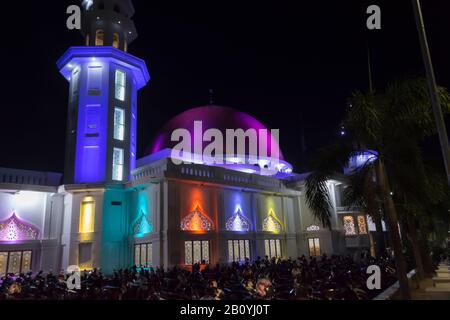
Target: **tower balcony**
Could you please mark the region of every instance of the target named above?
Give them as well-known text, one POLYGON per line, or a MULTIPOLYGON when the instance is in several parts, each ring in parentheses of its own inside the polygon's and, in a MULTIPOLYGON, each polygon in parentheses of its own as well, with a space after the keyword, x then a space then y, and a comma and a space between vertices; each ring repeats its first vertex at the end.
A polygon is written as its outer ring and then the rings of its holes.
POLYGON ((137 90, 138 90, 145 86, 150 80, 150 76, 145 61, 134 56, 112 47, 102 46, 96 46, 92 47, 70 47, 61 58, 57 61, 57 65, 62 75, 69 81, 73 71, 76 66, 88 61, 97 62, 95 61, 107 62, 111 62, 122 66, 132 70, 137 90))

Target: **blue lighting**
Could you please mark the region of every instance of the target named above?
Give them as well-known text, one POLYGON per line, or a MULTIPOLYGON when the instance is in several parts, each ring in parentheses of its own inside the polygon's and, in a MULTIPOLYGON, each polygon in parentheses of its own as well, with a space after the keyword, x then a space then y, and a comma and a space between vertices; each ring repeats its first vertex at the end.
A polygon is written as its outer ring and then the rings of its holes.
MULTIPOLYGON (((130 81, 131 91, 130 104, 132 104, 132 113, 136 114, 137 91, 147 84, 150 78, 146 65, 144 61, 113 47, 99 46, 95 47, 72 47, 58 60, 57 65, 61 73, 71 84, 71 102, 77 101, 78 108, 77 117, 77 123, 75 143, 74 183, 78 184, 91 183, 101 183, 106 181, 108 168, 107 161, 110 150, 108 139, 109 129, 113 124, 108 122, 111 107, 110 97, 113 86, 110 82, 110 71, 119 68, 124 71, 133 79, 130 81)), ((128 179, 136 166, 136 151, 134 147, 130 147, 129 156, 130 172, 123 172, 124 181, 128 179)), ((131 118, 130 132, 131 146, 136 145, 136 116, 131 118)))
POLYGON ((153 232, 153 227, 149 218, 147 193, 143 192, 139 193, 138 200, 138 206, 139 214, 138 218, 135 222, 133 228, 133 233, 136 238, 142 238, 153 232))
POLYGON ((246 232, 250 231, 250 224, 247 218, 244 217, 240 208, 238 208, 235 214, 227 221, 226 226, 227 231, 244 232, 246 232))

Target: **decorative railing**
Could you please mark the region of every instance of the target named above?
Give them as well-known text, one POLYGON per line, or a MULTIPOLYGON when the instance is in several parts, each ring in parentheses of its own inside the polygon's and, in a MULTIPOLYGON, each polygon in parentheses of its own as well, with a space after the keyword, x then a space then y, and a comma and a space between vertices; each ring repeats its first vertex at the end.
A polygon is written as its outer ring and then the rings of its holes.
POLYGON ((57 173, 38 172, 32 171, 0 168, 0 184, 20 184, 25 185, 48 186, 53 186, 55 187, 60 185, 62 175, 57 173))
POLYGON ((132 173, 133 179, 131 183, 135 185, 136 184, 144 183, 156 178, 160 178, 164 176, 164 173, 167 169, 167 163, 163 161, 157 161, 159 162, 153 164, 142 167, 136 170, 132 173))
POLYGON ((145 183, 150 183, 155 180, 159 180, 165 178, 176 178, 192 180, 200 180, 203 182, 218 183, 222 184, 239 185, 245 187, 257 187, 265 189, 285 189, 283 181, 274 178, 239 172, 219 167, 215 167, 197 164, 187 164, 175 165, 169 159, 164 159, 138 169, 133 172, 133 178, 132 185, 137 185, 145 183))

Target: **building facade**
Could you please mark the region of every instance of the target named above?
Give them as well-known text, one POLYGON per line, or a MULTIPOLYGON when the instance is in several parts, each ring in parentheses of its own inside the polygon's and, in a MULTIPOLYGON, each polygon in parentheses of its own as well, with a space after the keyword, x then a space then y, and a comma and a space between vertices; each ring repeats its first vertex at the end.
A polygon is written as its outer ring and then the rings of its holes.
POLYGON ((174 130, 179 129, 195 133, 195 123, 202 122, 203 130, 214 129, 225 136, 229 129, 241 130, 269 131, 263 124, 249 115, 227 107, 209 106, 191 109, 172 119, 155 138, 150 153, 142 159, 136 159, 137 132, 137 92, 151 80, 145 62, 127 53, 129 44, 138 36, 132 20, 134 10, 130 0, 87 1, 82 23, 86 46, 70 48, 56 64, 70 85, 66 159, 64 180, 60 174, 7 169, 0 169, 0 274, 44 270, 64 270, 74 265, 84 269, 100 268, 108 274, 119 268, 182 265, 188 267, 197 262, 222 264, 265 256, 279 258, 355 253, 373 248, 374 225, 364 213, 346 210, 340 206, 343 184, 337 180, 330 181, 328 185, 333 204, 332 229, 325 229, 314 217, 305 200, 304 175, 295 174, 270 133, 258 140, 271 146, 272 154, 258 155, 253 165, 248 165, 249 152, 237 152, 223 164, 210 163, 194 150, 192 161, 182 161, 188 153, 176 155, 171 137, 174 130))

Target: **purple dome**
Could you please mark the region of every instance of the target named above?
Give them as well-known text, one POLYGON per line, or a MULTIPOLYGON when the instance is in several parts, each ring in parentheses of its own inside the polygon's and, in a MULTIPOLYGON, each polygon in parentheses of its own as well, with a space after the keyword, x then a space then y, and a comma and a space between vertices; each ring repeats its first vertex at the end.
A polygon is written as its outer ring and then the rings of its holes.
MULTIPOLYGON (((277 142, 273 139, 269 129, 256 119, 248 114, 241 112, 232 108, 219 106, 206 106, 190 109, 176 116, 169 121, 156 136, 151 148, 149 155, 167 149, 172 149, 179 143, 171 141, 172 133, 177 129, 187 129, 191 134, 194 141, 194 121, 202 121, 203 127, 203 133, 209 129, 216 129, 220 130, 225 138, 227 129, 241 129, 245 131, 249 129, 255 129, 257 133, 264 129, 268 130, 267 145, 268 149, 279 153, 280 160, 285 160, 277 142)), ((269 150, 268 157, 272 156, 269 150)), ((207 141, 203 146, 209 145, 207 141)))

